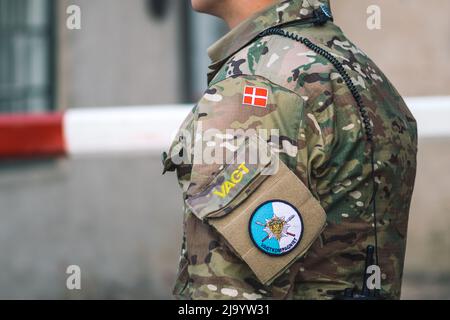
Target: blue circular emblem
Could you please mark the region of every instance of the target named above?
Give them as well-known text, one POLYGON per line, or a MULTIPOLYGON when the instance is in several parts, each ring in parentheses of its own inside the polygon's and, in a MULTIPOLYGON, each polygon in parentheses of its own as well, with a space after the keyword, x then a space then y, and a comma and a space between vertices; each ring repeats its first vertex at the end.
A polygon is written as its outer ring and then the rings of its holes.
POLYGON ((250 218, 249 227, 250 237, 257 248, 268 255, 277 256, 281 256, 286 254, 293 250, 299 243, 303 234, 303 223, 300 214, 296 208, 286 201, 278 200, 272 200, 264 203, 257 207, 250 218))

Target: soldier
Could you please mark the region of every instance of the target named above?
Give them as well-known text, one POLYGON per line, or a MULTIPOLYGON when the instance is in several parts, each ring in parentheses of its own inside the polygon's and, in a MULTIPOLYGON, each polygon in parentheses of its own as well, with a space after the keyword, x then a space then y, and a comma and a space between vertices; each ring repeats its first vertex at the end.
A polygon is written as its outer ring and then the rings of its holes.
MULTIPOLYGON (((328 0, 296 0, 278 1, 264 0, 240 1, 192 0, 194 9, 219 16, 233 29, 209 49, 212 62, 208 76, 208 89, 182 125, 181 131, 192 133, 190 138, 178 135, 164 158, 164 171, 176 170, 186 203, 184 217, 184 238, 177 281, 174 291, 176 298, 197 299, 332 299, 344 296, 354 297, 367 285, 361 282, 366 273, 366 249, 376 248, 373 264, 379 266, 381 286, 377 292, 386 298, 399 299, 406 243, 408 217, 416 170, 417 136, 416 121, 395 88, 366 54, 353 44, 333 22, 328 0), (320 236, 300 255, 278 270, 273 278, 262 280, 259 271, 272 269, 280 258, 277 253, 263 255, 266 241, 302 235, 302 228, 286 229, 296 212, 305 215, 309 213, 295 205, 287 206, 294 214, 287 218, 277 217, 274 202, 269 210, 275 211, 274 219, 255 221, 268 235, 263 239, 257 239, 251 229, 241 238, 246 241, 251 237, 265 265, 257 266, 249 264, 245 254, 239 252, 235 239, 227 237, 207 219, 201 220, 192 203, 200 199, 204 208, 212 208, 217 204, 210 195, 205 196, 208 185, 220 176, 223 166, 200 161, 192 150, 200 143, 198 136, 211 128, 225 135, 227 129, 278 129, 279 143, 276 147, 280 160, 295 174, 296 181, 307 187, 303 193, 310 193, 326 214, 326 226, 320 236), (278 222, 278 229, 271 227, 278 222)), ((224 213, 231 217, 247 202, 241 198, 250 194, 244 185, 232 195, 245 203, 227 209, 224 213)), ((215 192, 227 196, 234 190, 229 187, 215 192)), ((260 191, 273 198, 272 189, 260 187, 260 191)))

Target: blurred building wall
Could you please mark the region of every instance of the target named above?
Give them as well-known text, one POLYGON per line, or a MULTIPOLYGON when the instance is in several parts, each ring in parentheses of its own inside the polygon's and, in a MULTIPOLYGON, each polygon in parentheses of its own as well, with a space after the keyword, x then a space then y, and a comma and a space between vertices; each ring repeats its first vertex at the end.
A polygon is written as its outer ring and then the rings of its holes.
MULTIPOLYGON (((130 156, 121 157, 100 157, 83 159, 1 162, 0 167, 0 251, 3 257, 0 261, 0 298, 8 299, 59 298, 171 298, 170 292, 177 266, 181 234, 181 201, 175 179, 162 179, 160 155, 130 156), (69 291, 66 287, 66 267, 72 264, 79 265, 82 271, 82 291, 69 291), (170 190, 175 194, 171 197, 166 190, 170 190)), ((172 1, 168 15, 160 20, 151 16, 144 0, 57 0, 58 18, 57 64, 58 68, 58 109, 157 104, 178 102, 182 99, 181 76, 180 1, 172 1), (82 30, 67 30, 66 25, 66 7, 74 4, 81 7, 82 30)))
POLYGON ((146 105, 178 102, 181 98, 180 78, 182 73, 180 58, 180 5, 180 1, 172 1, 168 14, 163 20, 152 17, 144 0, 58 0, 59 16, 59 108, 64 108, 123 105, 146 105), (80 6, 82 15, 82 30, 67 30, 66 25, 66 7, 74 4, 80 6))
POLYGON ((408 230, 407 246, 403 286, 403 297, 413 299, 450 299, 450 199, 449 195, 450 185, 450 175, 447 169, 450 159, 450 137, 430 138, 419 139, 418 165, 415 188, 412 200, 408 230))
POLYGON ((450 1, 443 0, 330 0, 336 24, 340 26, 350 39, 363 49, 374 60, 390 79, 402 95, 409 96, 436 95, 450 95, 450 36, 450 20, 447 15, 450 10, 450 1), (369 5, 377 5, 381 10, 381 30, 370 30, 365 26, 369 16, 366 12, 369 5))
POLYGON ((29 163, 23 162, 0 166, 0 299, 156 299, 169 298, 177 267, 182 231, 181 199, 174 176, 161 177, 160 156, 137 156, 82 158, 69 161, 64 159, 29 163), (66 270, 69 265, 78 265, 81 269, 81 290, 70 291, 66 287, 66 270))

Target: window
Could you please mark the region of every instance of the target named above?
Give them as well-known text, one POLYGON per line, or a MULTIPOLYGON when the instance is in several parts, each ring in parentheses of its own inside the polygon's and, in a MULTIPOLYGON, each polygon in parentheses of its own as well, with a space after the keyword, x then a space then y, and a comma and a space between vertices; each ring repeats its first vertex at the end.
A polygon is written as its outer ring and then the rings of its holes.
POLYGON ((191 10, 191 15, 190 26, 194 36, 192 36, 192 51, 191 60, 192 66, 195 71, 191 76, 193 87, 191 88, 193 96, 197 98, 203 93, 207 86, 207 79, 208 67, 210 63, 210 60, 207 54, 207 49, 218 40, 226 33, 226 27, 224 23, 217 18, 203 14, 196 13, 191 10))
POLYGON ((54 57, 54 0, 0 0, 0 113, 23 112, 36 112, 50 110, 54 107, 54 57))
POLYGON ((184 96, 184 100, 190 102, 196 101, 200 98, 207 86, 207 73, 210 60, 207 54, 207 49, 227 32, 227 27, 224 22, 217 18, 203 14, 194 12, 188 3, 188 1, 184 1, 184 16, 181 20, 181 25, 183 29, 183 37, 184 47, 183 52, 188 52, 188 54, 183 54, 183 62, 185 69, 185 77, 183 80, 184 96))

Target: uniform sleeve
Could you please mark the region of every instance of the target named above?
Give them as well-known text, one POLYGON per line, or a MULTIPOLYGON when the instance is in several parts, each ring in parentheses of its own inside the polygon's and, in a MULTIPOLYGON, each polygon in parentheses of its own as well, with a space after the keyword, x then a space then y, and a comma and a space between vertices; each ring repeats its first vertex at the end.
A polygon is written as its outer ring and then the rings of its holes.
POLYGON ((256 133, 270 143, 273 150, 278 153, 281 160, 292 170, 296 169, 299 144, 299 132, 304 120, 304 102, 301 97, 289 90, 258 76, 241 76, 228 78, 211 86, 198 103, 195 124, 195 140, 193 148, 193 162, 189 192, 193 194, 201 191, 204 186, 210 182, 215 175, 222 167, 228 149, 237 135, 256 133))

